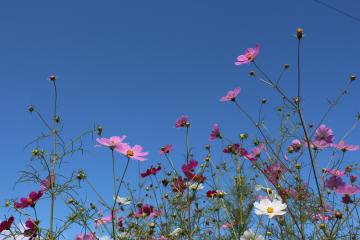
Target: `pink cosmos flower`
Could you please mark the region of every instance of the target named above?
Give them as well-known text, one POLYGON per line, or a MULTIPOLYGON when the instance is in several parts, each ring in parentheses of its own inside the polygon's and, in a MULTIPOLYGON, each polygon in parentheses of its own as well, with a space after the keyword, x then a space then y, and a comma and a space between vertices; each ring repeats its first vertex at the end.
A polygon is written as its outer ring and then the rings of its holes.
POLYGON ((241 90, 240 87, 237 87, 233 90, 228 91, 227 95, 224 96, 220 98, 220 101, 225 102, 231 101, 235 101, 236 98, 239 94, 241 90))
POLYGON ((327 168, 323 170, 325 171, 323 172, 328 173, 332 175, 337 177, 341 177, 345 175, 346 173, 345 171, 336 169, 327 169, 327 168))
POLYGON ((138 208, 138 211, 133 213, 133 216, 137 218, 148 217, 155 218, 161 215, 161 211, 159 210, 154 210, 153 206, 146 204, 145 204, 138 208))
POLYGON ((95 235, 93 234, 78 234, 75 239, 76 240, 95 240, 97 239, 95 235))
POLYGON ((98 146, 103 146, 108 147, 112 149, 114 149, 121 146, 123 141, 126 137, 125 135, 120 136, 122 137, 116 136, 110 137, 109 139, 105 138, 96 138, 96 141, 101 145, 95 145, 98 146))
POLYGON ((344 140, 340 140, 338 144, 332 144, 331 146, 340 150, 344 152, 349 151, 355 151, 359 150, 360 147, 357 145, 349 145, 345 144, 345 141, 344 140))
POLYGON ((188 117, 186 115, 182 115, 181 117, 176 120, 175 127, 178 128, 187 127, 189 123, 188 121, 188 117))
POLYGON ((252 62, 259 53, 260 52, 260 48, 258 44, 257 43, 255 48, 248 48, 243 55, 241 55, 237 57, 237 62, 236 60, 235 65, 239 65, 246 64, 252 62))
POLYGON ((213 128, 210 135, 209 140, 214 140, 218 138, 221 138, 219 127, 219 125, 218 124, 214 124, 213 128))
POLYGON ((326 127, 326 125, 322 124, 316 129, 315 134, 315 140, 322 141, 324 141, 328 143, 333 143, 334 139, 333 129, 326 127))
POLYGON ((47 191, 51 188, 51 184, 54 183, 55 179, 55 176, 54 175, 50 175, 44 179, 40 181, 40 189, 42 192, 46 192, 47 191))
MULTIPOLYGON (((113 217, 115 219, 117 215, 118 212, 116 211, 114 212, 110 215, 109 216, 101 217, 100 219, 96 219, 95 222, 95 226, 96 228, 101 225, 105 224, 109 222, 112 222, 113 217)), ((102 214, 102 211, 100 211, 100 214, 102 214)))
POLYGON ((2 221, 0 224, 0 233, 4 231, 5 230, 9 230, 14 221, 14 217, 12 216, 10 217, 6 220, 2 221))
POLYGON ((23 209, 29 207, 29 206, 34 207, 37 201, 42 197, 43 193, 42 191, 34 192, 34 191, 29 193, 29 197, 27 198, 22 198, 21 197, 20 202, 16 202, 14 203, 14 207, 18 209, 23 209))
POLYGON ((342 178, 335 176, 331 176, 330 178, 325 181, 325 187, 329 188, 330 189, 338 188, 339 187, 345 185, 345 182, 343 182, 342 178))
POLYGON ((295 152, 298 152, 301 148, 302 145, 300 140, 298 139, 294 139, 291 143, 291 145, 290 145, 295 152))
POLYGON ((243 155, 245 159, 247 159, 251 161, 256 161, 258 157, 259 157, 262 150, 264 149, 265 145, 262 143, 257 146, 256 146, 253 148, 251 153, 246 153, 243 155))
POLYGON ((235 224, 235 222, 229 222, 224 224, 220 227, 223 229, 227 229, 233 227, 235 224))
POLYGON ((170 153, 172 150, 173 152, 173 146, 171 144, 167 144, 162 147, 161 148, 159 153, 161 154, 159 155, 162 155, 170 153))
POLYGON ((264 172, 266 176, 270 182, 276 185, 280 179, 286 171, 285 167, 282 165, 277 163, 275 164, 270 165, 272 166, 267 166, 264 171, 264 172))
POLYGON ((149 153, 147 152, 143 152, 143 147, 139 145, 136 145, 132 147, 127 144, 123 144, 120 146, 115 148, 115 150, 119 152, 129 158, 132 159, 140 161, 144 161, 147 159, 143 157, 149 155, 149 153))
POLYGON ((360 188, 356 186, 349 184, 344 184, 346 185, 342 185, 337 187, 333 189, 333 191, 339 194, 348 195, 352 195, 356 194, 360 192, 360 188))

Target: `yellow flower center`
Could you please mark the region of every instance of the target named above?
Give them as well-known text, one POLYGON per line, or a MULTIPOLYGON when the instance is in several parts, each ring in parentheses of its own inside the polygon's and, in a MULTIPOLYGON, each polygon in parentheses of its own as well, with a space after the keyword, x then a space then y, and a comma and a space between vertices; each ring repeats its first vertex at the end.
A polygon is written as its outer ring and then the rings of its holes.
POLYGON ((133 157, 134 156, 134 152, 133 151, 129 149, 129 151, 128 149, 126 155, 129 157, 133 157))
POLYGON ((268 207, 267 209, 267 213, 269 213, 270 214, 274 212, 274 209, 272 207, 268 207))
POLYGON ((32 205, 33 204, 33 200, 31 198, 27 198, 27 200, 28 204, 32 205))

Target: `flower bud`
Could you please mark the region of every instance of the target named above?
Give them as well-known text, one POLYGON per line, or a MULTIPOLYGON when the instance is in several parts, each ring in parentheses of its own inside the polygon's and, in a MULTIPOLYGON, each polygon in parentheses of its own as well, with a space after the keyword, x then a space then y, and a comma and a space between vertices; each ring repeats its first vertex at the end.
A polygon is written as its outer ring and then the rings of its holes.
POLYGON ((250 77, 251 75, 252 77, 256 75, 254 71, 250 71, 249 73, 250 77))
POLYGON ((342 217, 342 212, 341 211, 337 211, 335 212, 335 216, 337 219, 341 219, 342 217))
POLYGON ((97 128, 97 133, 100 137, 102 134, 103 129, 102 126, 99 125, 97 128))
POLYGON ((245 133, 241 133, 243 134, 240 134, 240 139, 243 140, 247 139, 248 137, 249 136, 245 133))
POLYGON ((357 75, 351 75, 350 77, 350 81, 355 81, 357 77, 355 76, 357 75))
POLYGON ((56 81, 57 79, 56 75, 54 74, 53 74, 49 76, 49 80, 52 81, 56 81))
POLYGON ((33 105, 30 105, 28 108, 28 110, 30 113, 34 111, 35 110, 33 105))
POLYGON ((289 68, 289 64, 284 64, 284 69, 288 69, 289 68))
POLYGON ((301 40, 304 34, 304 30, 302 28, 298 28, 296 31, 297 38, 300 40, 300 38, 301 40))

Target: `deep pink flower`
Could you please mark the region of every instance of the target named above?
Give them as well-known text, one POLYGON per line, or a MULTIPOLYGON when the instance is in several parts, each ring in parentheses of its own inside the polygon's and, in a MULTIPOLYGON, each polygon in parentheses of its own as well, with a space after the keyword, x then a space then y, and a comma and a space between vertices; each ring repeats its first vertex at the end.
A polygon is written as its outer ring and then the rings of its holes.
POLYGON ((176 120, 175 127, 178 128, 187 127, 189 126, 188 117, 186 115, 182 115, 181 117, 176 120))
POLYGON ((349 184, 344 184, 346 185, 342 185, 337 187, 333 189, 333 191, 339 194, 348 195, 352 195, 356 194, 360 192, 360 188, 356 186, 349 184))
POLYGON ((249 153, 245 150, 246 149, 240 147, 240 144, 233 144, 229 145, 225 148, 223 150, 224 153, 230 153, 236 155, 244 156, 245 155, 249 153))
POLYGON ((14 207, 18 209, 21 208, 19 209, 27 208, 29 206, 34 207, 36 203, 41 197, 43 194, 43 192, 42 191, 34 192, 34 191, 29 193, 29 197, 27 198, 22 198, 21 197, 20 202, 16 202, 14 203, 14 207))
POLYGON ((218 192, 215 190, 209 190, 209 192, 208 190, 206 194, 208 198, 215 198, 217 196, 218 192))
POLYGON ((338 144, 332 144, 331 146, 340 150, 344 152, 349 151, 355 151, 359 150, 360 147, 357 145, 351 145, 345 144, 345 141, 344 140, 340 140, 338 144))
POLYGON ((192 159, 188 164, 184 164, 181 169, 182 169, 182 171, 183 173, 191 171, 195 171, 193 170, 197 167, 198 163, 197 161, 192 159))
POLYGON ((325 181, 325 187, 330 188, 328 189, 332 189, 345 185, 345 181, 344 183, 343 180, 339 177, 335 176, 331 176, 330 178, 325 181))
POLYGON ((30 219, 28 219, 25 223, 26 228, 23 234, 25 235, 23 236, 29 237, 29 240, 35 240, 37 236, 38 228, 37 224, 32 220, 30 219))
POLYGON ((218 124, 214 124, 213 128, 210 134, 209 140, 214 140, 218 138, 221 138, 219 127, 219 125, 218 124))
POLYGON ((179 193, 183 193, 186 188, 187 188, 186 182, 180 175, 179 177, 174 180, 173 179, 172 188, 173 192, 179 193))
POLYGON ((2 221, 0 224, 0 233, 5 230, 9 230, 11 226, 14 221, 14 217, 12 216, 10 217, 6 220, 2 221))
POLYGON ((161 154, 159 155, 162 155, 170 153, 172 150, 173 152, 173 146, 171 144, 167 144, 162 147, 161 148, 159 153, 161 154))
POLYGON ((150 168, 145 171, 147 172, 141 173, 141 177, 144 178, 151 175, 155 175, 157 172, 161 170, 161 166, 159 166, 156 168, 155 168, 151 166, 150 168))
POLYGON ((270 182, 276 185, 280 179, 286 171, 285 167, 282 165, 277 163, 275 164, 270 165, 272 166, 267 166, 264 171, 264 172, 266 176, 270 182))
POLYGON ((260 52, 260 48, 258 44, 257 43, 255 48, 248 48, 243 55, 241 55, 237 57, 237 62, 236 60, 235 65, 239 65, 246 64, 252 62, 259 53, 260 52))
POLYGON ((202 175, 200 174, 196 174, 194 173, 196 166, 197 168, 198 162, 195 160, 189 160, 191 161, 187 164, 184 164, 181 169, 183 170, 181 171, 185 174, 189 181, 201 182, 201 183, 205 181, 206 178, 202 175))
POLYGON ((350 196, 350 195, 345 194, 342 198, 341 202, 345 203, 343 204, 348 204, 353 203, 353 201, 350 196))
POLYGON ((144 161, 147 159, 143 157, 146 156, 150 153, 146 152, 143 152, 143 147, 139 145, 136 145, 132 147, 130 145, 126 144, 122 144, 120 147, 116 147, 115 150, 119 152, 129 158, 132 159, 140 161, 144 161))
POLYGON ((97 239, 95 235, 93 234, 78 234, 75 239, 76 240, 95 240, 97 239))
POLYGON ((353 183, 357 180, 357 176, 353 175, 350 175, 350 179, 351 183, 353 183))
POLYGON ((220 101, 224 102, 231 101, 235 101, 236 98, 239 94, 241 90, 240 87, 237 87, 233 90, 228 91, 227 95, 224 96, 220 98, 220 101))
POLYGON ((146 204, 145 204, 138 208, 138 211, 133 213, 133 216, 137 218, 148 217, 155 218, 161 215, 161 211, 159 210, 154 210, 154 207, 150 205, 146 204))
POLYGON ((98 146, 103 146, 108 147, 112 149, 114 149, 121 146, 123 141, 126 137, 125 135, 120 136, 122 137, 116 136, 110 137, 109 139, 105 138, 96 138, 96 141, 101 145, 95 145, 98 146))

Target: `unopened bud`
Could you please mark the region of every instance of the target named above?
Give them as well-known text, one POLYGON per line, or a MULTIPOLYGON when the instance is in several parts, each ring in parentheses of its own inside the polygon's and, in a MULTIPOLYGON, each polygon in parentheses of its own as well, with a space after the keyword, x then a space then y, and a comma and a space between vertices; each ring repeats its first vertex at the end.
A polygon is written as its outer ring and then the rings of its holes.
POLYGON ((297 38, 300 40, 300 38, 301 40, 304 34, 304 30, 302 28, 298 28, 296 31, 297 38))

